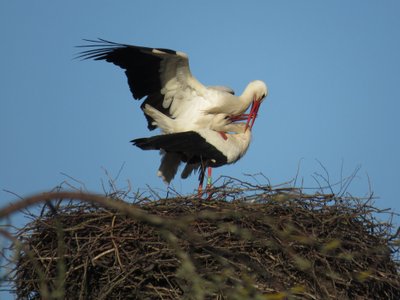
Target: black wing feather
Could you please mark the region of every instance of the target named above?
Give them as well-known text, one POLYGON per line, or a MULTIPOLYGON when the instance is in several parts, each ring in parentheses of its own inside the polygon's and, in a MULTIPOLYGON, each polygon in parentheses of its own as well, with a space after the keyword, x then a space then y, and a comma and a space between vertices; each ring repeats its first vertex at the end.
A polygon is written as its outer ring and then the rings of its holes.
POLYGON ((213 145, 209 143, 198 133, 194 131, 189 131, 185 132, 176 133, 160 135, 147 138, 143 138, 135 139, 131 141, 134 145, 144 150, 163 150, 167 152, 172 152, 181 154, 185 157, 184 161, 192 163, 204 161, 216 161, 209 164, 215 166, 223 165, 227 163, 227 157, 213 145))
MULTIPOLYGON (((136 46, 116 43, 102 39, 97 40, 84 40, 93 43, 90 45, 78 46, 84 48, 91 48, 88 50, 82 51, 77 58, 99 60, 104 60, 120 67, 125 70, 130 90, 134 98, 138 100, 146 96, 147 97, 141 107, 148 104, 168 116, 170 116, 168 108, 162 107, 163 97, 161 93, 160 64, 163 59, 152 52, 154 48, 136 46)), ((152 125, 153 119, 145 115, 148 122, 148 127, 151 131, 157 127, 152 125)), ((176 51, 162 48, 156 49, 172 55, 176 55, 176 51)))
MULTIPOLYGON (((97 40, 99 41, 85 40, 96 44, 81 46, 82 47, 89 47, 93 49, 82 51, 78 57, 85 59, 104 60, 114 64, 124 69, 127 77, 129 86, 132 94, 135 99, 140 99, 155 92, 159 92, 161 88, 160 75, 159 71, 160 67, 161 58, 153 54, 153 48, 135 46, 115 43, 101 39, 97 40)), ((170 54, 176 54, 176 51, 165 49, 157 49, 170 54)))

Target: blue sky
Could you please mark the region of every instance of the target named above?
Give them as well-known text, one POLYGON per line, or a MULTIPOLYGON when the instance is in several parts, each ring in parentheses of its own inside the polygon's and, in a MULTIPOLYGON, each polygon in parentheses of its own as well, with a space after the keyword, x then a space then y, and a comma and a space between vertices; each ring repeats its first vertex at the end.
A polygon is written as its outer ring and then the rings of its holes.
MULTIPOLYGON (((214 178, 224 174, 246 180, 245 174, 263 173, 274 185, 293 179, 300 163, 300 176, 306 187, 317 187, 312 175, 325 173, 319 162, 328 170, 332 184, 349 175, 358 167, 362 166, 348 191, 355 196, 365 196, 371 190, 380 198, 375 205, 400 211, 396 186, 400 181, 399 103, 400 69, 400 1, 199 1, 186 3, 179 1, 70 1, 63 3, 56 1, 2 1, 0 5, 0 31, 2 36, 0 79, 0 200, 3 205, 18 198, 7 191, 23 196, 51 189, 66 180, 78 187, 68 176, 84 183, 88 191, 102 192, 101 180, 108 180, 104 170, 113 176, 124 166, 117 181, 117 186, 126 187, 128 180, 134 190, 146 188, 147 184, 165 196, 166 187, 156 175, 159 159, 158 152, 141 151, 128 143, 131 139, 150 135, 138 103, 132 99, 122 70, 105 62, 81 61, 73 58, 79 50, 73 46, 84 44, 83 39, 102 38, 118 42, 180 50, 189 54, 192 73, 206 85, 229 85, 239 94, 250 80, 262 79, 269 85, 270 95, 262 106, 253 131, 254 138, 247 155, 236 164, 214 170, 214 178)), ((187 193, 196 189, 196 176, 188 180, 176 179, 172 184, 178 192, 187 193)))

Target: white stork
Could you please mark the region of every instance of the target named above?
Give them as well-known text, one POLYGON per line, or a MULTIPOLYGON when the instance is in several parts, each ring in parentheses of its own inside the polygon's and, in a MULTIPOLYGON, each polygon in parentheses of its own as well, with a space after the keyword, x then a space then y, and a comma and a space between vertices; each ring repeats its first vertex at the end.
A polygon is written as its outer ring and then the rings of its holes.
MULTIPOLYGON (((104 60, 112 63, 125 70, 131 92, 134 98, 138 100, 145 98, 141 106, 148 122, 148 128, 152 130, 158 127, 166 134, 186 132, 188 131, 201 132, 204 128, 221 132, 220 137, 225 136, 224 132, 229 132, 228 127, 232 121, 247 119, 247 126, 252 126, 261 102, 268 95, 268 89, 264 82, 257 80, 250 82, 240 96, 235 96, 233 91, 229 88, 217 86, 207 87, 200 83, 190 72, 188 56, 183 52, 160 48, 152 48, 121 44, 101 39, 97 40, 85 40, 93 44, 82 46, 92 48, 82 52, 78 57, 85 59, 104 60), (250 114, 243 114, 252 105, 250 114)), ((163 155, 163 162, 157 174, 167 183, 172 180, 181 161, 181 156, 176 152, 166 151, 163 155)), ((189 163, 181 175, 187 177, 194 167, 189 163)))
MULTIPOLYGON (((165 133, 165 137, 153 137, 157 145, 161 145, 160 141, 165 144, 170 138, 172 142, 177 142, 179 137, 181 137, 182 149, 172 148, 166 144, 160 147, 162 158, 158 172, 158 176, 162 178, 165 183, 169 184, 176 174, 179 166, 183 161, 187 163, 180 177, 185 179, 194 171, 200 168, 200 182, 199 189, 202 185, 205 165, 209 167, 209 176, 211 176, 211 167, 219 166, 236 162, 241 157, 245 154, 249 145, 251 138, 250 129, 253 127, 261 101, 258 101, 252 108, 248 117, 233 117, 227 119, 241 120, 247 119, 247 123, 232 123, 224 124, 223 131, 218 131, 208 128, 203 128, 187 131, 183 130, 179 131, 176 130, 178 121, 167 116, 153 108, 146 105, 144 110, 153 120, 153 124, 158 127, 163 129, 165 133), (200 158, 203 163, 200 167, 199 161, 193 162, 193 159, 186 159, 182 154, 188 146, 198 148, 199 153, 204 152, 202 155, 197 154, 193 157, 200 158), (210 157, 210 149, 216 149, 219 153, 217 158, 209 158, 216 153, 214 151, 210 157), (192 145, 183 145, 188 142, 192 145), (191 131, 191 135, 186 133, 191 131), (211 160, 216 161, 210 163, 211 160), (226 159, 222 158, 224 155, 226 159)), ((142 143, 138 144, 133 140, 134 145, 146 150, 158 148, 146 148, 141 147, 142 143)), ((220 123, 218 118, 224 115, 217 115, 214 119, 215 123, 220 123)), ((151 138, 138 140, 147 141, 145 145, 154 140, 151 138)))
MULTIPOLYGON (((180 163, 182 162, 187 163, 181 175, 184 179, 194 170, 200 169, 199 178, 199 193, 201 192, 206 168, 217 167, 234 163, 240 159, 246 152, 249 146, 251 139, 251 128, 254 122, 250 126, 246 123, 233 123, 226 126, 227 132, 223 134, 211 129, 201 129, 175 133, 165 134, 144 138, 135 139, 131 141, 134 145, 144 150, 160 150, 166 153, 174 155, 180 163)), ((163 156, 159 170, 163 169, 163 164, 168 163, 163 156)), ((177 167, 173 171, 175 176, 177 167)))

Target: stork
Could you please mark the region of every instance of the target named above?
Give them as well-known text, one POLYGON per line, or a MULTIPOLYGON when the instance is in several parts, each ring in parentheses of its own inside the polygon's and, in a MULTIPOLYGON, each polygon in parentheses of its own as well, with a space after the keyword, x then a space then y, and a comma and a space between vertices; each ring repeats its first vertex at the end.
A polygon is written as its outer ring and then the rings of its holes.
MULTIPOLYGON (((209 128, 203 128, 192 130, 190 134, 185 134, 189 131, 175 131, 174 128, 177 128, 179 121, 171 118, 151 107, 145 107, 145 111, 153 120, 154 125, 164 129, 166 137, 158 137, 143 139, 141 141, 156 141, 156 145, 163 145, 170 139, 178 144, 178 137, 182 138, 181 144, 190 143, 192 147, 198 147, 198 154, 193 157, 200 158, 203 163, 200 174, 200 180, 199 189, 201 189, 204 177, 204 168, 207 164, 209 168, 208 176, 211 177, 211 168, 217 164, 207 162, 209 159, 208 149, 217 147, 219 152, 227 157, 226 161, 219 159, 210 158, 210 160, 215 160, 225 162, 218 165, 236 162, 247 150, 251 137, 250 130, 253 126, 256 118, 261 101, 255 103, 247 117, 232 117, 228 118, 230 123, 224 125, 223 131, 216 131, 209 128), (234 121, 247 119, 247 123, 233 123, 234 121), (242 141, 244 137, 246 143, 237 145, 236 140, 242 141), (199 135, 207 140, 199 139, 199 135), (231 156, 232 151, 235 153, 231 156), (163 144, 159 144, 161 140, 163 144), (177 135, 170 135, 175 133, 177 135), (203 154, 200 153, 204 150, 203 154)), ((187 163, 181 175, 184 180, 194 171, 200 168, 199 162, 193 163, 193 159, 182 158, 183 149, 176 149, 171 145, 160 146, 162 158, 160 166, 158 170, 158 176, 162 178, 165 183, 169 184, 174 177, 181 162, 187 163)), ((214 118, 215 122, 219 123, 220 114, 214 118)), ((143 143, 136 144, 137 140, 133 140, 134 144, 140 147, 143 143)), ((157 148, 145 147, 145 150, 157 148)))
MULTIPOLYGON (((217 167, 234 163, 240 159, 246 152, 249 146, 251 139, 251 128, 254 122, 250 126, 246 123, 233 123, 226 126, 227 132, 222 135, 218 132, 208 128, 175 133, 158 135, 147 138, 139 138, 131 141, 134 145, 144 150, 160 150, 173 155, 179 160, 179 163, 184 162, 186 165, 181 175, 184 179, 194 170, 200 169, 199 178, 199 195, 201 192, 201 188, 203 184, 206 168, 217 167)), ((162 169, 164 164, 168 163, 164 156, 161 161, 160 169, 162 169)), ((173 171, 175 176, 177 167, 173 171)))
MULTIPOLYGON (((152 130, 158 127, 165 134, 179 133, 189 131, 196 131, 206 129, 218 131, 223 138, 225 132, 229 132, 228 127, 232 121, 247 120, 247 126, 251 125, 255 118, 261 102, 268 94, 268 89, 265 83, 259 80, 251 81, 240 96, 235 96, 233 90, 227 87, 213 86, 207 87, 200 83, 190 72, 188 55, 182 52, 161 48, 152 48, 116 43, 101 39, 97 40, 84 40, 92 44, 82 46, 90 49, 82 51, 78 57, 85 59, 104 60, 112 63, 124 69, 133 98, 137 100, 145 99, 141 105, 148 123, 148 128, 152 130), (244 114, 251 104, 252 106, 249 114, 244 114), (157 118, 160 114, 166 117, 157 118)), ((165 152, 163 158, 166 162, 158 173, 167 184, 172 180, 181 161, 177 154, 172 152, 165 152)), ((191 174, 188 168, 186 172, 181 175, 191 174)))

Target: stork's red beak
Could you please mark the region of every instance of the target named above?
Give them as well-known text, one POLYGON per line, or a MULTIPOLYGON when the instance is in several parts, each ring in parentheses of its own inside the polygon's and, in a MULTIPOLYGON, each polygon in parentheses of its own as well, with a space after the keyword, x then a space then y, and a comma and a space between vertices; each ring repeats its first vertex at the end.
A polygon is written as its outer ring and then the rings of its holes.
POLYGON ((261 101, 255 98, 254 98, 250 112, 247 119, 245 130, 249 129, 248 128, 252 129, 253 126, 255 122, 261 102, 261 101))
POLYGON ((252 103, 252 106, 250 110, 250 113, 246 114, 242 114, 237 116, 230 116, 229 120, 230 119, 233 122, 246 120, 246 125, 245 130, 249 129, 248 128, 252 129, 253 126, 258 113, 259 108, 261 103, 261 99, 256 99, 254 96, 254 99, 252 103))

